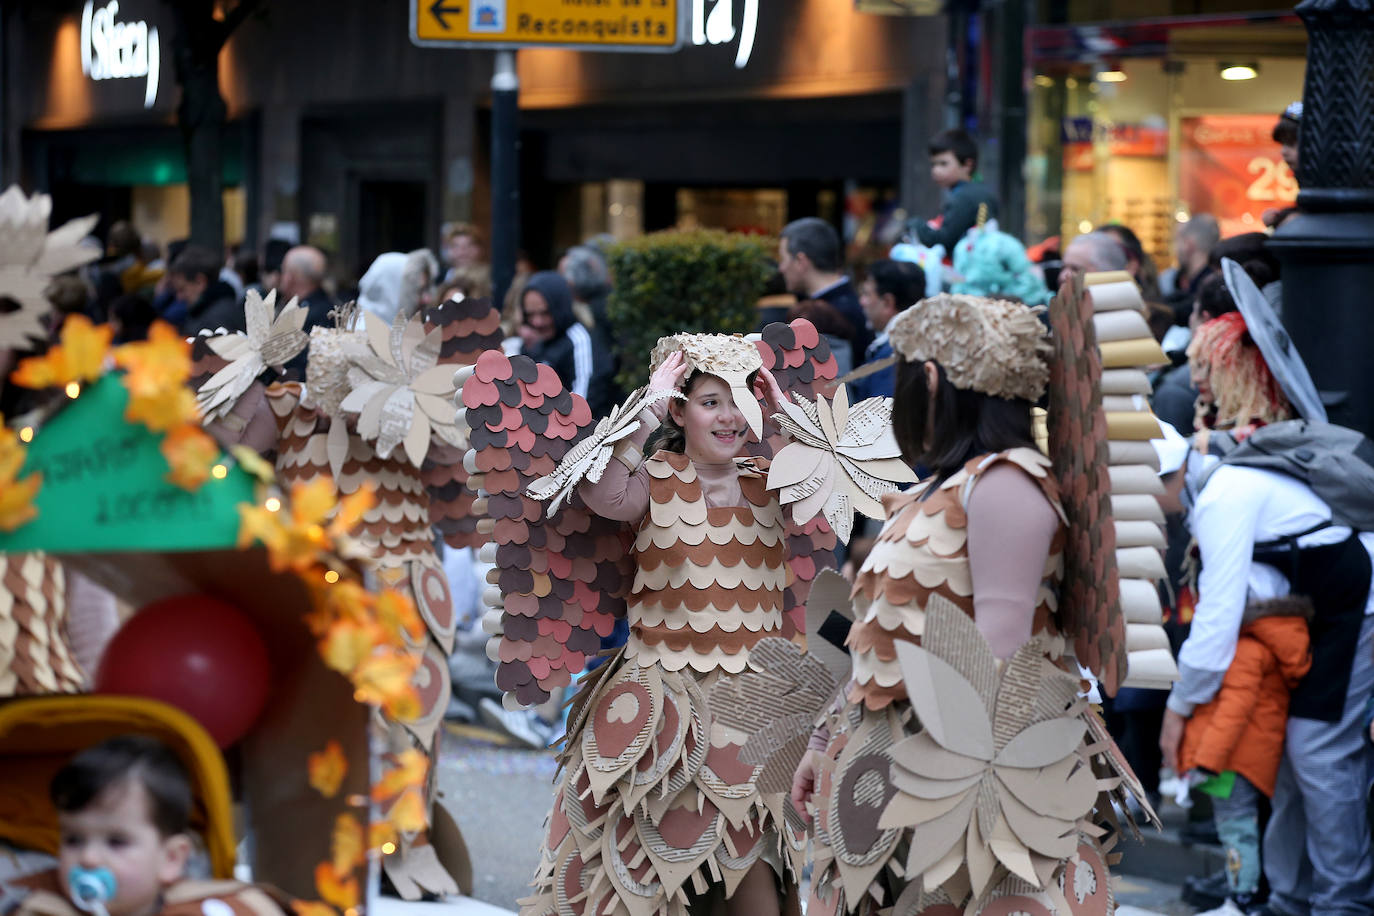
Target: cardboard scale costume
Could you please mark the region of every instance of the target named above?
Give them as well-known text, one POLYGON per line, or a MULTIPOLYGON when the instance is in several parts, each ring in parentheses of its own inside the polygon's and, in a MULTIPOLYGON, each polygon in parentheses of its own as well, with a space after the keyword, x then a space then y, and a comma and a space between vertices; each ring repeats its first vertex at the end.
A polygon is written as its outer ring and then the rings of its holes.
MULTIPOLYGON (((1119 547, 1110 504, 1131 493, 1137 450, 1115 442, 1109 459, 1107 437, 1131 439, 1154 425, 1150 415, 1122 417, 1108 434, 1110 414, 1134 414, 1128 395, 1101 397, 1101 360, 1094 329, 1117 326, 1115 340, 1133 339, 1135 328, 1110 288, 1116 277, 1098 277, 1104 294, 1096 304, 1076 284, 1055 303, 1055 337, 1077 359, 1051 359, 1052 348, 1035 310, 1009 302, 953 295, 925 299, 903 314, 891 334, 899 359, 937 365, 954 388, 1031 405, 1044 393, 1056 361, 1049 436, 1052 443, 1075 442, 1076 460, 1062 462, 1028 446, 978 454, 884 503, 888 520, 853 584, 852 680, 821 720, 807 765, 814 768, 815 863, 809 914, 865 913, 1111 913, 1113 905, 1107 868, 1119 829, 1111 800, 1134 795, 1148 818, 1154 817, 1133 775, 1083 694, 1077 661, 1093 670, 1113 693, 1138 660, 1137 683, 1169 680, 1154 649, 1159 610, 1123 584, 1157 574, 1129 526, 1119 547), (1028 546, 1002 545, 1023 558, 979 566, 971 560, 977 533, 974 495, 996 474, 1002 483, 988 492, 1017 497, 994 507, 999 526, 1018 531, 1028 546), (1014 582, 1004 569, 1015 563, 1024 574, 1014 582)), ((1115 355, 1104 355, 1114 371, 1126 365, 1115 355)))
MULTIPOLYGON (((646 439, 660 424, 650 405, 684 396, 681 391, 641 390, 594 428, 583 418, 582 439, 552 463, 546 442, 566 436, 560 428, 581 404, 574 397, 571 411, 556 406, 535 418, 533 441, 514 442, 516 417, 500 418, 516 399, 527 414, 563 394, 542 368, 489 353, 462 391, 474 445, 468 467, 481 474, 497 541, 487 552, 498 565, 490 600, 504 611, 487 617, 499 679, 510 703, 535 704, 581 669, 616 615, 626 614, 631 628, 627 645, 585 680, 571 707, 567 741, 532 896, 521 901, 523 913, 686 914, 690 903, 706 895, 732 897, 752 868, 766 862, 786 886, 794 883, 803 863, 807 832, 786 801, 786 778, 759 784, 765 767, 742 758, 749 733, 727 722, 717 698, 745 686, 752 652, 764 643, 792 647, 805 642, 804 608, 788 608, 787 590, 815 576, 819 551, 792 548, 795 539, 833 543, 826 518, 879 507, 876 499, 912 474, 899 460, 888 422, 889 401, 876 399, 849 407, 844 395, 785 403, 776 418, 783 431, 798 430, 787 475, 763 458, 740 457, 714 464, 666 449, 644 457, 646 439), (522 465, 520 474, 501 479, 497 461, 522 465)), ((654 353, 654 368, 679 352, 688 378, 698 373, 721 380, 739 420, 761 437, 765 421, 750 378, 768 361, 794 369, 809 363, 812 383, 835 377, 834 361, 812 325, 799 320, 754 342, 724 335, 679 335, 661 340, 654 353)))

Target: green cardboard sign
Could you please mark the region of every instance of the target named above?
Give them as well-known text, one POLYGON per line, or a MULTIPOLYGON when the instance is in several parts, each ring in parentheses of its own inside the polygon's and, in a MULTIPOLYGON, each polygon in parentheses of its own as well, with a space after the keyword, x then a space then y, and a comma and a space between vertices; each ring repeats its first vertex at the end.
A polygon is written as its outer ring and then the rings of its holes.
POLYGON ((0 532, 0 552, 42 550, 57 554, 114 551, 186 551, 234 547, 239 526, 238 503, 255 501, 253 478, 231 461, 225 479, 211 479, 191 493, 165 480, 170 468, 160 451, 162 436, 123 418, 128 396, 120 378, 108 373, 52 418, 40 429, 29 447, 23 474, 41 472, 44 479, 35 500, 38 517, 11 533, 0 532))

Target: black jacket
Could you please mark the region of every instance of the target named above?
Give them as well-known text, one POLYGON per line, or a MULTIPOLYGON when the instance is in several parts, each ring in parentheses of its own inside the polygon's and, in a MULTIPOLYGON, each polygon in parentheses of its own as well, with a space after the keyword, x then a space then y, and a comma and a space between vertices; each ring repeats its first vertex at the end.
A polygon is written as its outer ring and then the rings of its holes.
POLYGON ((924 220, 913 220, 908 225, 922 244, 931 247, 938 244, 944 246, 946 256, 952 256, 955 245, 969 229, 977 224, 980 205, 987 205, 986 218, 993 219, 998 217, 998 202, 992 191, 983 182, 965 181, 954 186, 948 193, 941 210, 941 225, 937 228, 930 227, 924 220))
POLYGON ((851 281, 847 277, 837 285, 819 294, 814 298, 828 303, 841 313, 854 329, 849 339, 852 353, 862 356, 874 338, 874 334, 867 324, 866 319, 851 281))
POLYGON ((1185 436, 1191 434, 1194 425, 1195 403, 1198 393, 1191 383, 1190 365, 1186 362, 1166 371, 1157 384, 1151 399, 1151 406, 1158 417, 1174 426, 1179 433, 1185 436))
POLYGON ((244 310, 239 303, 235 291, 226 282, 216 279, 209 284, 203 294, 193 303, 189 305, 183 331, 188 336, 194 336, 202 330, 214 330, 221 327, 231 331, 246 331, 244 310))

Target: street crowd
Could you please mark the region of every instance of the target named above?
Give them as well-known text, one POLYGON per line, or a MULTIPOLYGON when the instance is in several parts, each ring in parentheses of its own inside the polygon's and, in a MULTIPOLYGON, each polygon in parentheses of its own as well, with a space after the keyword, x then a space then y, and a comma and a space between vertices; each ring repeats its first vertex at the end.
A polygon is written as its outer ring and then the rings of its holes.
MULTIPOLYGON (((1194 904, 1223 916, 1257 911, 1292 916, 1369 913, 1374 907, 1374 859, 1367 803, 1374 774, 1374 616, 1370 584, 1374 534, 1346 516, 1337 483, 1229 461, 1227 456, 1266 427, 1307 416, 1286 385, 1286 366, 1268 364, 1222 265, 1234 261, 1272 309, 1280 297, 1282 266, 1259 231, 1221 239, 1216 216, 1195 212, 1177 226, 1174 265, 1161 270, 1129 225, 1102 225, 1062 246, 1054 239, 1031 250, 997 224, 998 200, 977 177, 978 145, 968 133, 952 128, 929 143, 931 178, 946 194, 941 212, 914 217, 887 256, 847 267, 844 244, 830 223, 817 218, 798 219, 781 229, 771 282, 759 304, 760 322, 806 317, 828 341, 842 376, 857 369, 849 400, 894 396, 898 367, 862 371, 894 356, 892 332, 907 309, 941 290, 1041 306, 1077 276, 1123 270, 1140 286, 1150 327, 1170 362, 1151 368, 1152 406, 1166 433, 1156 444, 1169 535, 1161 597, 1181 678, 1171 691, 1127 689, 1103 700, 1104 718, 1156 808, 1167 798, 1189 807, 1192 838, 1221 844, 1227 868, 1190 888, 1194 904)), ((53 285, 54 336, 64 315, 81 314, 112 327, 117 342, 140 341, 159 318, 189 336, 219 329, 244 330, 244 299, 251 290, 300 300, 308 312, 304 328, 331 324, 344 287, 331 278, 324 251, 273 239, 259 252, 236 248, 226 253, 176 243, 164 251, 124 221, 108 231, 101 260, 53 285)), ((606 259, 607 237, 566 249, 553 270, 536 270, 523 260, 503 307, 504 350, 551 366, 567 389, 585 398, 595 417, 607 416, 625 395, 617 386, 616 329, 606 310, 615 284, 606 259)), ((485 722, 531 747, 545 748, 561 731, 558 696, 530 711, 503 708, 479 620, 488 567, 469 549, 443 555, 461 623, 450 664, 454 688, 449 718, 485 722)), ((449 299, 492 294, 482 232, 461 224, 447 231, 438 257, 427 249, 380 254, 355 284, 358 306, 388 323, 449 299)), ((154 748, 121 745, 54 787, 54 797, 78 812, 101 777, 88 771, 132 766, 173 787, 156 808, 174 835, 185 828, 185 791, 154 748)), ((1278 117, 1273 138, 1296 172, 1300 105, 1278 117)), ((874 545, 877 525, 860 528, 841 559, 851 580, 874 545)), ((24 392, 5 388, 3 413, 22 413, 24 392)), ((602 645, 611 649, 627 638, 623 620, 602 645)), ((1286 210, 1265 217, 1272 230, 1294 215, 1286 210)), ((1335 447, 1317 438, 1309 448, 1335 447)))

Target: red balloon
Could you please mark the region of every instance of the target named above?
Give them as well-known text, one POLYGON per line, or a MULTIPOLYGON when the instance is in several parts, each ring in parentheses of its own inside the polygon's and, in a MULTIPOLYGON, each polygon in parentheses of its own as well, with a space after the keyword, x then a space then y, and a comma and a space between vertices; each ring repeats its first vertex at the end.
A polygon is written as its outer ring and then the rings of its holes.
POLYGON ((185 711, 202 725, 222 749, 247 734, 266 703, 271 681, 267 648, 254 625, 238 608, 206 595, 184 595, 151 603, 132 616, 114 635, 102 658, 95 681, 96 692, 140 696, 160 700, 185 711))

